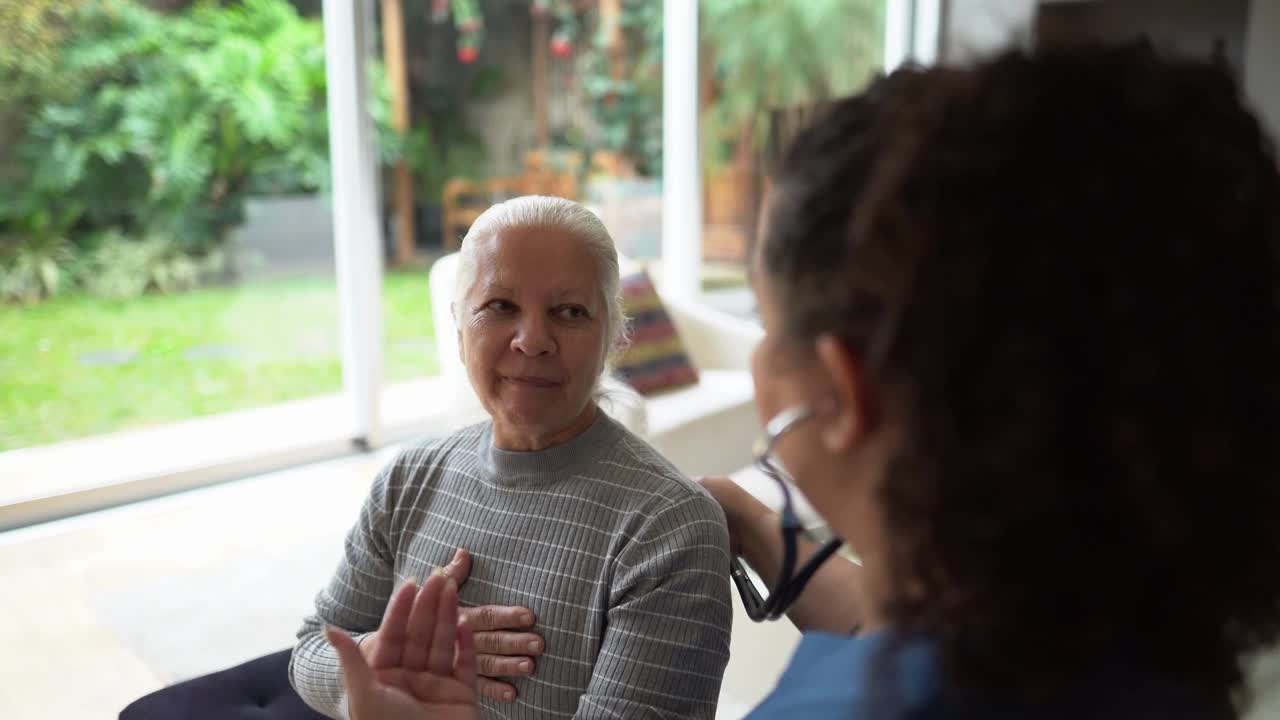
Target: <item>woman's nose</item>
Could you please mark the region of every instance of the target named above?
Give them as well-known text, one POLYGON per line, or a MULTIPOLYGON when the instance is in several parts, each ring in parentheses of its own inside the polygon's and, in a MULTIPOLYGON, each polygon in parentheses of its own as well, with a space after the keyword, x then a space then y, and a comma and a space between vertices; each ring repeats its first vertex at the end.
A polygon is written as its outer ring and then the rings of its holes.
POLYGON ((545 318, 538 317, 528 314, 519 322, 511 346, 512 350, 519 352, 527 356, 538 356, 554 352, 556 348, 555 340, 551 333, 545 318))

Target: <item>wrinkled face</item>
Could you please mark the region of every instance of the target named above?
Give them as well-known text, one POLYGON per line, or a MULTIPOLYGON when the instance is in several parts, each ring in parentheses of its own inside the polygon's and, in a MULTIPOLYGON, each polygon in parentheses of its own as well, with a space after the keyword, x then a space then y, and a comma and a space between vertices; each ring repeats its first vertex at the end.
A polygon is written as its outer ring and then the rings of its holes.
POLYGON ((510 228, 490 237, 476 239, 477 275, 461 307, 454 308, 458 322, 460 353, 472 385, 494 423, 495 441, 504 438, 522 449, 540 449, 567 440, 589 425, 595 409, 590 396, 607 359, 606 312, 595 264, 581 239, 558 228, 510 228))

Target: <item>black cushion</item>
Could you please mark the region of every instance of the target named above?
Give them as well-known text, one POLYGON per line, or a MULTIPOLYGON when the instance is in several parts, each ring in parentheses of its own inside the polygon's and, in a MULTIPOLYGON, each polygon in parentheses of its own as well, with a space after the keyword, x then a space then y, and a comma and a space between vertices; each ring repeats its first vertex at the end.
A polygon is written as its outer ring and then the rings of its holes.
POLYGON ((324 716, 310 709, 291 687, 288 677, 288 667, 292 650, 283 650, 219 672, 199 677, 167 687, 136 700, 119 713, 119 720, 324 720, 324 716))

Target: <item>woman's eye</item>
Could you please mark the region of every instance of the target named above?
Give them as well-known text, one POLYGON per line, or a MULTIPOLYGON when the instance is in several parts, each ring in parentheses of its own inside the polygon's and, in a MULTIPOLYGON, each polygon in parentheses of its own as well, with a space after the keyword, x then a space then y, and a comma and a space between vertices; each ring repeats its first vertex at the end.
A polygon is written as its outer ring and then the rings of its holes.
POLYGON ((557 309, 557 315, 564 319, 571 320, 579 320, 589 318, 589 313, 585 307, 574 305, 569 306, 563 306, 557 309))
POLYGON ((509 301, 503 300, 493 300, 484 305, 485 309, 500 313, 506 313, 515 309, 515 305, 509 301))

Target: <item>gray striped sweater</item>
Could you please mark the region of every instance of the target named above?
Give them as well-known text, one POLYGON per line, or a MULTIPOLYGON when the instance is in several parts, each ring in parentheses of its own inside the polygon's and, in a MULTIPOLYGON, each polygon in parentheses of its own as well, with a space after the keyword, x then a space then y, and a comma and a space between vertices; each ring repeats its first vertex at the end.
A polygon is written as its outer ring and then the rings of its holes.
POLYGON ((460 592, 462 605, 525 605, 534 611, 547 646, 531 678, 514 680, 519 699, 513 704, 481 699, 485 718, 713 718, 722 676, 728 657, 731 619, 728 538, 723 514, 713 499, 646 444, 601 411, 589 429, 567 443, 539 452, 509 452, 493 448, 489 422, 405 450, 378 476, 345 545, 345 554, 328 586, 317 594, 315 613, 304 620, 289 670, 292 684, 309 705, 330 717, 341 717, 344 702, 336 656, 320 631, 325 623, 359 634, 376 630, 393 589, 409 578, 423 578, 464 546, 473 556, 472 573, 460 592))

